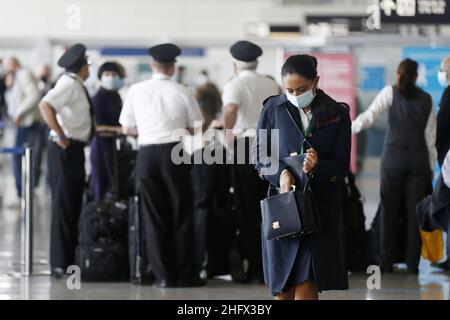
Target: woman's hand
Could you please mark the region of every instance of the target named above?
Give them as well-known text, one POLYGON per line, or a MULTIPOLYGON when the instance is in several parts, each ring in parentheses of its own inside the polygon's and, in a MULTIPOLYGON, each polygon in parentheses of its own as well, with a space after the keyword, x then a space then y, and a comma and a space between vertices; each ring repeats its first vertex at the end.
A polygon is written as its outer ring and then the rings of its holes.
POLYGON ((288 170, 284 170, 281 175, 280 178, 280 183, 281 193, 284 193, 290 191, 292 186, 294 183, 294 179, 290 172, 288 170))
POLYGON ((316 166, 318 162, 318 158, 317 153, 314 149, 311 148, 307 150, 306 156, 304 160, 303 167, 303 172, 306 174, 310 173, 316 166))

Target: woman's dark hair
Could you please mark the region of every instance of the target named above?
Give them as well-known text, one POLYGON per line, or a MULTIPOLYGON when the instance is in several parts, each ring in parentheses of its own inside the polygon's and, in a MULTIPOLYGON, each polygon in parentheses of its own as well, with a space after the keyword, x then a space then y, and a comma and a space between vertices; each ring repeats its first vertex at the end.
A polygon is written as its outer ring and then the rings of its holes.
POLYGON ((121 71, 120 73, 120 68, 117 63, 109 61, 104 63, 99 67, 97 77, 98 75, 98 79, 100 80, 103 73, 103 72, 110 71, 116 72, 120 77, 121 71))
POLYGON ((309 80, 314 80, 317 75, 317 59, 313 56, 305 54, 301 54, 299 55, 295 55, 288 57, 284 64, 283 64, 281 72, 282 76, 286 76, 288 74, 296 74, 300 75, 309 80))
POLYGON ((415 61, 408 58, 400 62, 397 69, 397 73, 399 77, 397 81, 397 87, 399 91, 405 98, 410 99, 414 98, 418 90, 418 89, 415 83, 418 73, 418 63, 415 61))

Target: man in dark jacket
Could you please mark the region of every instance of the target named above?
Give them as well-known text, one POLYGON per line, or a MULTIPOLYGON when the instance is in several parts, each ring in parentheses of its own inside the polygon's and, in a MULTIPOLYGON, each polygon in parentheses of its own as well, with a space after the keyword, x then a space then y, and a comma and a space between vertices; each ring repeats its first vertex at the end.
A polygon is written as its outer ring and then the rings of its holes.
POLYGON ((440 70, 438 74, 438 79, 441 84, 446 87, 441 98, 439 106, 439 110, 437 116, 437 133, 436 146, 438 154, 438 161, 440 166, 442 166, 444 158, 450 148, 450 88, 449 84, 450 74, 450 57, 446 57, 442 62, 440 70))
MULTIPOLYGON (((449 84, 450 74, 450 56, 443 59, 438 75, 438 80, 445 89, 442 95, 439 105, 439 110, 437 116, 437 121, 436 144, 438 164, 442 167, 443 165, 444 159, 450 149, 450 88, 449 84)), ((450 270, 450 261, 449 259, 435 266, 448 270, 450 270)), ((447 240, 447 252, 450 253, 450 244, 447 240)))
MULTIPOLYGON (((449 236, 450 226, 450 152, 447 152, 447 154, 443 160, 441 173, 438 178, 432 195, 426 198, 418 204, 417 211, 421 227, 425 231, 432 231, 436 229, 440 229, 447 234, 446 252, 448 257, 450 256, 450 238, 449 236)), ((437 266, 446 270, 450 270, 450 264, 448 259, 447 260, 436 265, 437 266)))

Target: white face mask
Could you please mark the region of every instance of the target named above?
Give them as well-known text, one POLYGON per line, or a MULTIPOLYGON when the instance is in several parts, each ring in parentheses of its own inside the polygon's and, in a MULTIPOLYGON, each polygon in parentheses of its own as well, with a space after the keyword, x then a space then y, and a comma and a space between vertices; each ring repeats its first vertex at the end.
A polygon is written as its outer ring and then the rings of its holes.
POLYGON ((119 90, 123 85, 123 80, 118 76, 106 76, 106 75, 101 77, 101 85, 104 89, 111 90, 119 90))
POLYGON ((443 87, 447 87, 448 86, 447 73, 444 71, 440 70, 437 75, 437 76, 439 82, 443 87))
POLYGON ((286 96, 288 100, 289 101, 295 106, 302 109, 308 107, 312 102, 315 96, 311 87, 311 89, 297 96, 295 96, 287 92, 286 91, 286 96))

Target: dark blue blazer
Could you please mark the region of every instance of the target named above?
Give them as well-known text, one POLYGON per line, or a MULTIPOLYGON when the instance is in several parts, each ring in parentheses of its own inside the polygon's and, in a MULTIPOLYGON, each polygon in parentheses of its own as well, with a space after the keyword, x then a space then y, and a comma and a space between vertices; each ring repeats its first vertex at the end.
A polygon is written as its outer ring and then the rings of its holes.
MULTIPOLYGON (((347 175, 349 168, 351 144, 351 122, 349 114, 349 109, 346 105, 338 103, 319 89, 312 103, 314 129, 307 138, 310 144, 317 152, 319 161, 313 176, 311 186, 322 222, 322 227, 320 231, 309 236, 291 239, 271 240, 262 239, 264 271, 265 281, 273 292, 282 292, 290 274, 296 271, 292 269, 298 250, 310 250, 313 258, 313 268, 315 280, 319 290, 348 289, 348 280, 345 259, 342 214, 342 206, 338 187, 340 180, 347 175)), ((295 126, 286 110, 287 107, 297 123, 301 128, 301 122, 299 110, 287 100, 285 95, 271 97, 265 101, 260 117, 257 130, 257 136, 252 147, 252 156, 256 168, 262 176, 270 182, 269 194, 275 194, 279 185, 279 179, 281 172, 287 167, 278 160, 290 156, 292 152, 301 153, 302 135, 295 126), (277 135, 276 131, 271 133, 271 129, 278 129, 279 143, 270 140, 273 135, 277 135), (261 129, 267 129, 267 137, 261 129)), ((304 143, 304 150, 308 149, 308 145, 304 143)))

